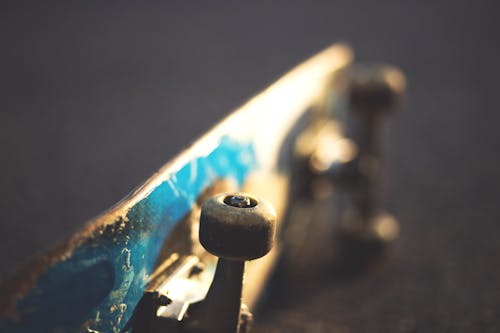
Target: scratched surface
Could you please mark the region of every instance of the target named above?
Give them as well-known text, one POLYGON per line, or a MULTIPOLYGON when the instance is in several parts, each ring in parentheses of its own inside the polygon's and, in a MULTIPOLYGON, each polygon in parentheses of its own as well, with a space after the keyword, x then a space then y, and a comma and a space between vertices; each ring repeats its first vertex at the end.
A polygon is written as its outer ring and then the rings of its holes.
MULTIPOLYGON (((163 246, 169 234, 190 210, 205 190, 219 180, 231 181, 237 189, 254 182, 245 180, 254 173, 262 179, 273 174, 287 177, 290 167, 289 157, 297 128, 303 126, 312 106, 324 98, 325 88, 339 68, 345 66, 351 59, 350 49, 342 45, 333 45, 315 55, 292 70, 230 115, 163 167, 136 190, 109 210, 93 220, 68 240, 48 254, 37 257, 7 283, 1 285, 3 296, 0 300, 0 329, 7 332, 68 332, 84 330, 103 332, 121 332, 127 323, 140 299, 160 253, 168 250, 163 246)), ((278 193, 287 187, 283 184, 269 191, 278 193)), ((190 233, 179 237, 191 238, 190 233)))
POLYGON ((100 332, 120 332, 131 317, 132 313, 142 294, 161 247, 168 234, 189 210, 203 191, 218 179, 233 179, 240 187, 250 171, 256 170, 258 166, 253 148, 251 143, 243 144, 228 137, 222 137, 215 148, 205 156, 192 159, 178 171, 157 186, 144 198, 131 207, 124 216, 119 216, 113 223, 96 230, 94 235, 86 239, 74 249, 68 258, 57 262, 38 278, 36 285, 16 304, 16 319, 6 318, 0 325, 1 330, 7 332, 73 332, 83 328, 100 332))

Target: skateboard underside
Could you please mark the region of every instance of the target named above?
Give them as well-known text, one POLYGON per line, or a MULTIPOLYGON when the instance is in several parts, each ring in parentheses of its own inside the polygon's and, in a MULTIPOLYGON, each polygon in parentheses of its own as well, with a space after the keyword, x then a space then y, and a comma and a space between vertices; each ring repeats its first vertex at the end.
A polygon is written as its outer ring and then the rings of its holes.
MULTIPOLYGON (((4 296, 0 302, 0 330, 7 332, 69 332, 73 331, 114 332, 122 331, 159 266, 173 264, 191 254, 202 252, 196 238, 199 205, 208 194, 222 191, 248 190, 265 197, 274 204, 280 219, 285 213, 291 165, 291 151, 296 134, 303 128, 335 72, 350 62, 350 52, 345 46, 332 46, 295 69, 232 114, 150 178, 147 182, 106 212, 91 221, 75 235, 49 253, 36 258, 2 287, 4 296)), ((250 305, 254 303, 261 282, 252 283, 254 290, 244 290, 244 297, 250 305)), ((252 273, 251 266, 246 278, 262 279, 266 274, 252 273)))

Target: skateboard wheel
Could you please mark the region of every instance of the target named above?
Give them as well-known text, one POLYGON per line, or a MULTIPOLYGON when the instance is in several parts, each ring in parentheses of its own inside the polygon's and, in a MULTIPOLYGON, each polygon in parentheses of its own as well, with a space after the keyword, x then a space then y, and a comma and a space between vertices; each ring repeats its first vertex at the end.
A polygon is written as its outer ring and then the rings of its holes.
POLYGON ((395 67, 384 65, 355 65, 350 68, 347 75, 348 93, 349 102, 355 110, 365 110, 388 111, 392 110, 398 103, 405 89, 406 83, 405 77, 401 71, 395 67))
POLYGON ((269 203, 262 199, 242 193, 227 193, 214 196, 206 201, 202 206, 199 233, 199 238, 201 243, 207 251, 219 257, 234 260, 251 260, 259 258, 268 253, 272 247, 275 239, 276 219, 276 212, 269 203))

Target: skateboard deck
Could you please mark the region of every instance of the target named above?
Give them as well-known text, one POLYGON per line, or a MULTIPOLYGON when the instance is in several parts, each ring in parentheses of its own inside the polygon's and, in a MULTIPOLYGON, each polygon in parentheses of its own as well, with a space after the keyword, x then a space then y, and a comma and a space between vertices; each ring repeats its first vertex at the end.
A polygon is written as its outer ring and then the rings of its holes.
MULTIPOLYGON (((108 210, 85 225, 81 230, 49 252, 35 257, 2 286, 0 305, 0 332, 120 332, 124 330, 151 279, 156 276, 159 266, 168 264, 183 256, 203 251, 197 242, 196 230, 200 204, 207 195, 223 191, 248 190, 265 197, 275 206, 279 219, 285 214, 291 167, 290 155, 293 140, 310 115, 312 108, 321 101, 332 75, 351 61, 351 52, 345 45, 333 45, 297 67, 227 117, 162 168, 141 186, 108 210)), ((254 304, 258 293, 243 291, 249 303, 254 304)), ((254 274, 256 281, 266 275, 254 274)), ((248 275, 253 276, 250 268, 248 275)))

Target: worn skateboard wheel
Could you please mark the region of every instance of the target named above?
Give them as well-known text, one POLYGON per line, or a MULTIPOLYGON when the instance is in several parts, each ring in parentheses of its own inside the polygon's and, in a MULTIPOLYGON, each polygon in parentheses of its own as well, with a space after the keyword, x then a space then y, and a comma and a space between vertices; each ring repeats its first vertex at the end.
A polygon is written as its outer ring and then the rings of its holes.
POLYGON ((227 193, 214 196, 206 201, 202 207, 199 232, 199 240, 208 252, 222 258, 234 260, 252 260, 262 257, 270 251, 274 243, 276 226, 276 214, 274 209, 269 203, 262 199, 242 193, 227 193))
POLYGON ((350 68, 347 76, 348 86, 349 102, 355 110, 391 111, 399 102, 405 89, 406 84, 406 80, 403 73, 398 69, 392 66, 384 65, 369 65, 363 64, 361 65, 355 65, 350 68))

